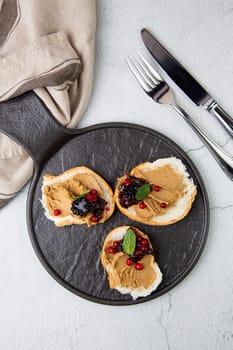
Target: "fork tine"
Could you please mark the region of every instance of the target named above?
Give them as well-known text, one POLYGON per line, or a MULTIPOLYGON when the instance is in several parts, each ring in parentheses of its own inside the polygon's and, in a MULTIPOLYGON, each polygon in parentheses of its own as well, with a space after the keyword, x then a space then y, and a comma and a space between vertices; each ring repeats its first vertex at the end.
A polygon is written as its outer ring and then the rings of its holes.
POLYGON ((136 55, 134 57, 137 63, 140 68, 140 69, 145 75, 152 85, 151 87, 154 88, 162 81, 160 80, 158 80, 151 72, 148 68, 147 64, 146 66, 144 59, 143 61, 142 58, 138 53, 136 50, 136 55))
POLYGON ((151 90, 151 86, 146 82, 139 71, 137 67, 133 61, 129 56, 127 60, 126 58, 126 63, 127 63, 131 71, 142 88, 147 92, 149 92, 151 90))
POLYGON ((150 78, 150 72, 148 75, 148 71, 138 58, 134 55, 133 57, 132 55, 131 61, 134 65, 138 72, 143 78, 151 89, 155 88, 157 84, 154 80, 150 78))
POLYGON ((162 78, 158 73, 148 62, 137 49, 136 52, 138 56, 139 56, 152 75, 155 80, 157 80, 157 85, 160 82, 164 81, 163 80, 162 78))

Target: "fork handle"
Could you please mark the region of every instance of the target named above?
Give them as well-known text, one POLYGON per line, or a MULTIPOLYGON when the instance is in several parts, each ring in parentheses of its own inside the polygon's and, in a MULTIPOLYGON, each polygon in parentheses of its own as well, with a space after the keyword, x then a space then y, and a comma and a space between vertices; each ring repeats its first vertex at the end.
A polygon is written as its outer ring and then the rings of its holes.
POLYGON ((219 164, 225 173, 230 179, 231 180, 233 180, 233 158, 226 152, 202 130, 199 127, 189 115, 185 112, 183 108, 176 104, 172 104, 173 109, 177 111, 192 128, 208 148, 219 164))

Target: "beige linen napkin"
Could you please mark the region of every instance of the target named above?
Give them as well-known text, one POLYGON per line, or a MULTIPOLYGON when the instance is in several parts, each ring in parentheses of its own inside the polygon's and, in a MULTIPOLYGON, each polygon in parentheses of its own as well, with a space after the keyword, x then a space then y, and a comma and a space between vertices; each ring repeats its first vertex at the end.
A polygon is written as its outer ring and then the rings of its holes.
MULTIPOLYGON (((96 15, 95 0, 0 0, 0 102, 22 94, 27 91, 32 90, 40 97, 57 120, 68 127, 75 127, 85 111, 90 95, 92 85, 96 15)), ((31 177, 33 169, 33 161, 21 147, 5 135, 0 132, 0 207, 4 206, 27 182, 31 177)))

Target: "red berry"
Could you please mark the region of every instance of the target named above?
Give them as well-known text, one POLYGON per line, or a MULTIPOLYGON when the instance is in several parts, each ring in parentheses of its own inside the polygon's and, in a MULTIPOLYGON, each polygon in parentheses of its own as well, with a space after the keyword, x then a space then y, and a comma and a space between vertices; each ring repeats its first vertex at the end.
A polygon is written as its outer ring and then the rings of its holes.
POLYGON ((134 253, 135 256, 140 256, 141 254, 141 250, 140 249, 136 249, 134 253))
POLYGON ((114 241, 113 243, 113 247, 118 248, 120 245, 120 241, 114 241))
POLYGON ((117 253, 117 251, 114 247, 110 246, 107 248, 107 252, 111 254, 113 254, 117 253))
POLYGON ((135 265, 135 269, 138 270, 142 270, 143 269, 143 265, 139 262, 138 261, 135 265))
POLYGON ((126 263, 128 266, 132 266, 133 264, 133 260, 130 258, 129 257, 126 261, 126 263))
POLYGON ((92 197, 92 195, 93 194, 89 193, 84 197, 88 200, 91 201, 92 197))
POLYGON ((161 203, 160 204, 161 209, 162 208, 166 208, 167 206, 167 204, 163 202, 161 203))
POLYGON ((84 197, 91 202, 96 202, 97 200, 97 191, 95 189, 91 189, 89 193, 84 197))
POLYGON ((107 212, 111 210, 109 207, 106 207, 105 209, 107 212))
POLYGON ((61 214, 61 210, 59 209, 55 209, 53 212, 54 216, 59 216, 61 214))
POLYGON ((142 248, 142 251, 145 252, 147 251, 148 247, 144 245, 142 248))
POLYGON ((143 238, 142 243, 143 246, 147 246, 148 244, 148 240, 145 238, 143 238))
POLYGON ((137 236, 138 243, 139 242, 140 242, 144 239, 140 236, 137 236))
POLYGON ((91 220, 94 224, 95 223, 99 221, 99 218, 96 216, 94 214, 91 218, 91 220))
POLYGON ((139 202, 139 206, 141 209, 145 209, 147 207, 144 201, 143 200, 139 202))
POLYGON ((154 190, 157 192, 159 192, 161 188, 160 186, 156 185, 155 187, 154 185, 154 190))
POLYGON ((131 184, 132 184, 132 183, 131 179, 127 178, 123 181, 123 184, 127 186, 131 184))

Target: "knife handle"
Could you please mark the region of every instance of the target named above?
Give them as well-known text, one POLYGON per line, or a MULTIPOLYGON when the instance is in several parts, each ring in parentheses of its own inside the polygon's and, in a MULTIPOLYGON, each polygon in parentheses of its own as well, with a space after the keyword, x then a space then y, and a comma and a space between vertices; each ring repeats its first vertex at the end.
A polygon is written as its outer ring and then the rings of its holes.
POLYGON ((200 138, 208 148, 219 164, 222 169, 228 177, 229 179, 233 181, 233 157, 224 150, 213 140, 202 130, 200 128, 194 121, 184 110, 182 107, 174 103, 174 104, 171 105, 184 119, 194 131, 200 138))
POLYGON ((231 116, 225 111, 224 111, 222 107, 220 107, 214 100, 208 108, 208 111, 215 116, 216 116, 219 121, 224 127, 233 138, 233 120, 231 116))

